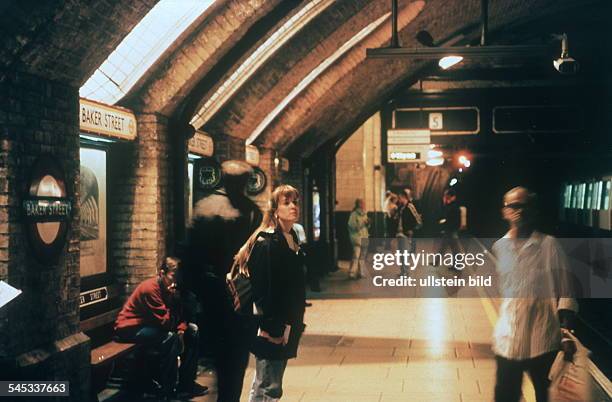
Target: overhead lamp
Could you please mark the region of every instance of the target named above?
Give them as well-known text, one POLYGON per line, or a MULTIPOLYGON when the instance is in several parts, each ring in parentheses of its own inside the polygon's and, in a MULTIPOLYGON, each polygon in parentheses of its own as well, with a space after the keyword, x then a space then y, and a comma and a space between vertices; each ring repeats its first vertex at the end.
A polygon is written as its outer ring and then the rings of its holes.
POLYGON ((471 161, 469 155, 470 154, 460 153, 457 158, 457 162, 460 168, 469 168, 471 165, 471 161))
POLYGON ((439 150, 432 149, 430 150, 429 150, 427 154, 429 159, 437 158, 441 158, 443 156, 443 152, 439 150))
POLYGON ((463 60, 463 56, 453 55, 448 55, 450 56, 445 56, 440 59, 438 63, 438 64, 441 68, 445 70, 459 63, 463 60))
POLYGON ((426 161, 426 165, 431 166, 441 166, 444 162, 444 158, 431 158, 433 159, 429 159, 426 161))
POLYGON ((567 35, 564 33, 561 37, 561 54, 559 59, 553 60, 553 64, 556 70, 560 73, 566 75, 576 74, 579 69, 579 63, 574 59, 569 56, 568 44, 567 35))
POLYGON ((443 152, 439 150, 433 149, 431 149, 427 151, 427 156, 426 165, 431 166, 439 166, 443 164, 444 162, 443 152))

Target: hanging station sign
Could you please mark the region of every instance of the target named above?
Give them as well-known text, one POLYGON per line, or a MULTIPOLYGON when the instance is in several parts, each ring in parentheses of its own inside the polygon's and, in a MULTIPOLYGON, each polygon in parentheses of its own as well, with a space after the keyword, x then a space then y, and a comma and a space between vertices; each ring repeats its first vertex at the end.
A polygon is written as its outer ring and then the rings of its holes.
POLYGON ((390 144, 402 145, 415 144, 430 144, 431 140, 431 134, 430 130, 424 130, 418 129, 414 130, 404 129, 389 129, 387 132, 387 143, 390 144))
POLYGON ((60 165, 56 160, 49 156, 42 156, 33 165, 27 188, 28 190, 22 201, 22 209, 28 238, 33 249, 36 258, 43 263, 54 263, 64 246, 69 221, 72 215, 72 202, 67 194, 64 175, 60 165))
POLYGON ((80 130, 86 132, 126 140, 135 140, 137 133, 136 116, 128 109, 111 106, 86 99, 81 98, 79 104, 79 120, 80 130))
POLYGON ((194 136, 189 140, 188 144, 188 148, 190 153, 202 156, 209 157, 213 157, 214 147, 214 142, 212 138, 202 131, 197 130, 194 136))
POLYGON ((392 114, 392 126, 394 129, 415 130, 422 130, 427 129, 431 130, 431 135, 471 135, 480 133, 480 119, 479 108, 474 106, 453 106, 451 107, 435 107, 401 108, 395 109, 392 114))
POLYGON ((429 145, 418 144, 410 145, 391 145, 391 144, 387 146, 387 158, 388 162, 393 163, 422 162, 426 161, 428 157, 429 145))
POLYGON ((259 164, 260 158, 260 154, 258 148, 252 145, 246 145, 245 150, 245 156, 246 162, 254 166, 258 166, 259 164))
POLYGON ((390 163, 423 162, 427 160, 427 153, 430 147, 431 138, 431 134, 430 130, 422 129, 389 129, 387 132, 387 161, 390 163))

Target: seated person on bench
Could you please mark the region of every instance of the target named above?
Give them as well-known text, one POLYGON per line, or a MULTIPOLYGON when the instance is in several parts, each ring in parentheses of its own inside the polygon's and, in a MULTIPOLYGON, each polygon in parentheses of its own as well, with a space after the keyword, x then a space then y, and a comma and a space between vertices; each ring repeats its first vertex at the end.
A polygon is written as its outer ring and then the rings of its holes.
POLYGON ((141 344, 154 349, 160 353, 159 379, 163 394, 169 397, 174 394, 178 369, 178 387, 175 392, 190 397, 206 394, 207 388, 195 382, 197 369, 198 349, 198 328, 195 324, 186 322, 181 319, 181 310, 179 296, 176 286, 176 276, 180 263, 179 258, 167 257, 159 269, 158 276, 141 282, 128 299, 119 314, 115 323, 115 332, 119 341, 141 344), (177 359, 180 355, 180 368, 177 368, 177 359))

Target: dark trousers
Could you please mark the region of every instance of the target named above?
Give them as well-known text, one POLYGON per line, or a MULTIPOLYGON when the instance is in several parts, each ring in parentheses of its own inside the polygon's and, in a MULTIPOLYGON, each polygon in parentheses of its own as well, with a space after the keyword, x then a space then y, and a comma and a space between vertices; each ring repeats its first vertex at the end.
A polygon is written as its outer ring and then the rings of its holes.
POLYGON ((159 353, 159 368, 157 376, 164 393, 172 393, 177 385, 177 373, 179 388, 185 387, 186 388, 190 387, 195 379, 197 371, 198 346, 199 342, 198 327, 194 324, 189 324, 188 328, 185 332, 183 338, 185 348, 181 355, 181 345, 179 337, 176 332, 169 331, 156 327, 141 327, 124 329, 117 331, 117 336, 121 341, 137 343, 145 345, 146 347, 159 353), (177 357, 181 356, 181 364, 179 370, 177 357))
MULTIPOLYGON (((397 237, 398 249, 402 251, 407 250, 409 253, 414 254, 416 247, 416 241, 413 233, 408 233, 397 237)), ((408 275, 410 272, 410 268, 402 264, 400 267, 400 271, 401 275, 408 275)))
POLYGON ((442 254, 446 253, 450 249, 453 254, 457 254, 463 251, 462 250, 459 240, 458 232, 449 232, 447 233, 442 233, 441 236, 439 249, 438 253, 442 254))
POLYGON ((549 371, 556 356, 557 352, 553 351, 531 359, 519 360, 512 360, 504 358, 500 356, 496 356, 497 367, 496 371, 495 402, 519 402, 521 393, 522 379, 524 371, 528 373, 534 386, 537 402, 548 402, 548 388, 550 384, 548 377, 549 371))
POLYGON ((225 285, 225 280, 217 277, 205 277, 201 284, 202 290, 199 295, 202 308, 200 319, 203 335, 207 343, 204 350, 204 357, 213 358, 217 377, 218 402, 239 402, 245 373, 248 364, 249 354, 249 340, 254 336, 252 324, 248 318, 237 315, 228 301, 225 285))
POLYGON ((216 362, 216 367, 218 394, 218 402, 239 402, 242 390, 245 372, 248 364, 249 356, 249 351, 246 344, 236 344, 220 353, 216 362))

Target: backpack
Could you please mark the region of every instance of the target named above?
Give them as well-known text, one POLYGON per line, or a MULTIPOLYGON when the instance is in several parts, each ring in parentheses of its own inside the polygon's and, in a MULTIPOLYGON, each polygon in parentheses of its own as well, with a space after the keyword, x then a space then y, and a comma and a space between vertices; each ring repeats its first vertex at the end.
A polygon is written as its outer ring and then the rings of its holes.
POLYGON ((237 272, 234 276, 231 271, 227 274, 226 281, 227 287, 234 311, 238 313, 248 314, 247 306, 253 305, 253 298, 252 285, 249 277, 245 274, 241 272, 237 272))
MULTIPOLYGON (((233 308, 236 313, 243 314, 251 314, 254 298, 252 285, 250 277, 247 272, 242 272, 235 261, 226 277, 226 285, 233 308)), ((270 242, 267 243, 266 263, 269 267, 270 255, 270 242)))

